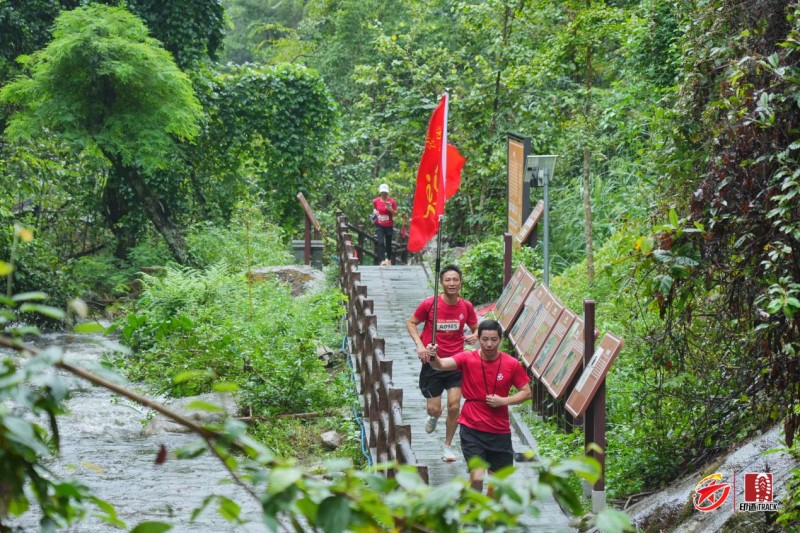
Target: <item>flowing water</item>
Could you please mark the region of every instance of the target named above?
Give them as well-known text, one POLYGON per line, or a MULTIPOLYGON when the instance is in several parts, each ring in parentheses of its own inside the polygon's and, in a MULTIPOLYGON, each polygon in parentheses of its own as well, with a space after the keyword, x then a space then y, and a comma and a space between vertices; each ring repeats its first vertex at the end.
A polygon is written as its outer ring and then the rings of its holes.
MULTIPOLYGON (((69 385, 71 396, 67 403, 70 413, 58 417, 61 440, 61 455, 47 465, 60 477, 78 479, 90 487, 97 496, 113 504, 121 518, 130 528, 143 521, 163 521, 173 525, 172 532, 253 532, 266 530, 260 520, 260 505, 241 488, 232 483, 218 460, 207 453, 190 460, 177 460, 172 453, 178 448, 196 440, 192 435, 163 432, 147 435, 143 430, 147 410, 106 390, 64 373, 63 378, 69 385), (242 506, 242 516, 251 521, 244 525, 232 525, 218 514, 214 502, 193 521, 189 521, 192 513, 210 493, 225 495, 242 506), (159 465, 154 461, 162 444, 169 453, 166 461, 159 465)), ((99 338, 86 335, 46 335, 37 346, 58 345, 65 347, 65 361, 87 368, 97 368, 104 350, 97 342, 99 338)), ((120 530, 94 517, 89 518, 65 530, 72 532, 100 532, 120 530)), ((14 524, 18 531, 37 531, 40 515, 33 509, 14 524)))

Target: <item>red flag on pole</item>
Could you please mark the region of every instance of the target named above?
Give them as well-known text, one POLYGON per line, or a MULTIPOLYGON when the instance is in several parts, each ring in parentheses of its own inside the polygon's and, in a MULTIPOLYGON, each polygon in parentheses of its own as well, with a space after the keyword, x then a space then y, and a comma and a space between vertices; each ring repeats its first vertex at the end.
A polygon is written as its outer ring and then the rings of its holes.
POLYGON ((455 194, 460 184, 461 172, 465 160, 454 146, 447 144, 447 112, 448 96, 446 92, 432 115, 430 120, 424 149, 419 166, 410 229, 408 248, 409 252, 419 252, 438 231, 440 216, 444 213, 445 201, 455 194), (444 168, 447 172, 440 172, 444 168))

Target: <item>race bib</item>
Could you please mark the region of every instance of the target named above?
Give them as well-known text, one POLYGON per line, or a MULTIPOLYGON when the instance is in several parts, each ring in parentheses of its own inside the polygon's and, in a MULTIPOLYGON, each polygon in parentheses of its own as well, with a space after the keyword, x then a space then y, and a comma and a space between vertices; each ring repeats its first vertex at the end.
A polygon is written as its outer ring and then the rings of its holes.
POLYGON ((448 332, 456 332, 461 329, 460 322, 456 321, 446 321, 442 322, 437 322, 437 331, 448 332))
POLYGON ((390 217, 387 215, 378 215, 378 221, 382 222, 386 222, 390 220, 390 217))

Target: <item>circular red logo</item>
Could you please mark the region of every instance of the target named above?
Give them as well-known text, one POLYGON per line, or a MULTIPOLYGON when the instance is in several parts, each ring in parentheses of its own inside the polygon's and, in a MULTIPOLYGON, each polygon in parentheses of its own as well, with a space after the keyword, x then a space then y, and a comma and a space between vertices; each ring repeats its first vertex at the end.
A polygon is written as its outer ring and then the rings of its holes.
POLYGON ((717 472, 704 478, 697 484, 695 491, 692 497, 694 507, 701 512, 707 512, 715 510, 723 504, 729 495, 731 487, 729 483, 719 483, 723 476, 717 472))

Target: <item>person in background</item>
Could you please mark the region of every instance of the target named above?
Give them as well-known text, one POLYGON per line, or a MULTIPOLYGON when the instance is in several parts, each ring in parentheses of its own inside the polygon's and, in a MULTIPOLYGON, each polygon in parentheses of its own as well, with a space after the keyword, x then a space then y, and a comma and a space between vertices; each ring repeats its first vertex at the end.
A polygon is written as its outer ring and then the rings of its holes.
POLYGON ((386 266, 391 265, 392 251, 393 223, 393 216, 398 213, 398 209, 396 200, 389 196, 389 187, 386 183, 379 185, 379 196, 373 199, 373 219, 376 225, 377 253, 377 261, 382 266, 386 266))
MULTIPOLYGON (((508 406, 519 404, 531 398, 530 379, 525 370, 516 358, 499 350, 502 334, 501 324, 494 320, 483 320, 478 327, 479 350, 462 352, 446 358, 436 357, 431 360, 431 366, 438 371, 449 372, 461 371, 462 377, 462 389, 465 402, 459 418, 461 447, 467 465, 472 457, 481 457, 489 466, 489 473, 496 472, 504 467, 513 465, 514 453, 511 440, 511 431, 508 406), (509 396, 512 385, 518 391, 509 396)), ((485 468, 477 467, 470 470, 470 479, 473 489, 482 492, 485 468)))
POLYGON ((418 356, 422 364, 419 379, 419 386, 423 396, 427 398, 426 407, 428 416, 425 423, 425 429, 428 434, 433 432, 442 413, 442 393, 447 389, 447 414, 445 438, 442 459, 447 462, 455 461, 456 457, 451 447, 457 427, 461 400, 461 372, 440 372, 433 368, 430 363, 432 357, 448 358, 464 350, 464 340, 471 344, 476 342, 477 317, 472 303, 459 296, 462 285, 462 272, 456 265, 447 265, 441 269, 439 277, 443 290, 442 294, 436 295, 438 299, 436 322, 436 344, 432 344, 433 330, 433 295, 423 301, 407 321, 407 329, 416 346, 418 356), (465 324, 471 333, 465 337, 464 330, 465 324), (421 335, 418 331, 418 324, 424 324, 421 335))

